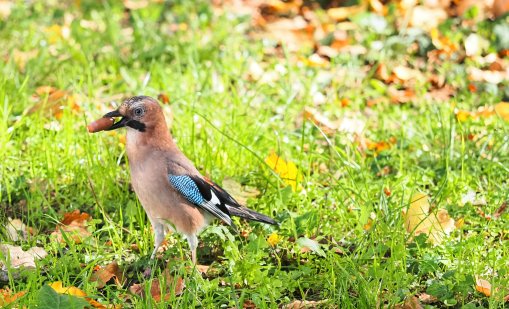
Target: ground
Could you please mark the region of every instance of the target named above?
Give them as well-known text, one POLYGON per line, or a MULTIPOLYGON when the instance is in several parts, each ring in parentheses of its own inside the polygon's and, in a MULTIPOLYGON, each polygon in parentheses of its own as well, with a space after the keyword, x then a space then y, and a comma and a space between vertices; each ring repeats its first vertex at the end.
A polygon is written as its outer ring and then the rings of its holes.
POLYGON ((143 2, 49 1, 0 4, 0 40, 2 47, 0 86, 0 244, 23 248, 41 247, 48 254, 25 268, 16 267, 12 253, 0 250, 0 306, 55 308, 53 304, 136 307, 273 308, 290 304, 329 308, 420 307, 503 307, 509 293, 507 215, 509 157, 508 130, 508 35, 507 16, 492 21, 474 8, 459 16, 449 15, 431 29, 408 26, 396 4, 387 4, 383 13, 362 6, 346 21, 325 7, 294 5, 265 5, 213 5, 206 1, 143 2), (238 232, 217 222, 201 233, 198 257, 201 273, 191 265, 186 239, 171 233, 154 266, 148 260, 154 243, 150 225, 130 185, 123 130, 88 134, 86 125, 116 107, 126 97, 143 94, 159 98, 177 144, 202 173, 231 191, 234 196, 251 208, 277 219, 280 227, 237 220, 238 232), (153 274, 146 278, 143 271, 150 266, 153 274))

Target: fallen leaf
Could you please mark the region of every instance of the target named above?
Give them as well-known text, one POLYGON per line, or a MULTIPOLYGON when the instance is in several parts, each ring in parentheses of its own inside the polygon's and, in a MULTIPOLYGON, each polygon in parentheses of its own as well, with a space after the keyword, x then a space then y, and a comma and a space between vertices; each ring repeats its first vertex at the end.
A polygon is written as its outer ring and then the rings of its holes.
POLYGON ((305 300, 295 300, 283 306, 280 308, 287 309, 296 309, 315 308, 321 308, 323 307, 321 306, 326 304, 326 300, 315 301, 305 300))
POLYGON ((200 273, 205 274, 207 273, 210 267, 209 265, 196 265, 196 268, 200 273))
MULTIPOLYGON (((181 277, 175 278, 171 276, 169 270, 165 269, 162 274, 165 279, 165 283, 163 286, 160 279, 155 279, 150 282, 150 297, 157 302, 163 300, 168 301, 173 295, 176 296, 181 295, 185 287, 185 283, 181 277), (172 292, 169 288, 174 287, 172 292)), ((143 284, 135 284, 128 288, 130 292, 143 298, 147 297, 144 286, 143 284)))
POLYGON ((500 116, 503 119, 507 121, 509 121, 509 103, 507 102, 501 102, 497 104, 496 104, 494 108, 496 114, 500 116))
POLYGON ((97 282, 97 288, 100 289, 104 287, 108 281, 109 281, 113 278, 117 286, 122 286, 124 279, 122 270, 119 267, 117 262, 114 261, 104 267, 102 267, 93 273, 90 279, 91 282, 97 282))
POLYGON ((412 69, 405 66, 400 65, 393 68, 392 72, 396 78, 397 78, 402 81, 408 81, 408 80, 417 78, 421 76, 421 73, 417 70, 412 69))
POLYGON ((14 219, 8 218, 8 221, 6 225, 7 238, 11 240, 12 241, 24 240, 26 239, 28 234, 26 225, 20 220, 18 219, 14 219))
POLYGON ((311 121, 316 125, 326 134, 330 135, 334 133, 340 128, 341 122, 339 121, 330 121, 327 117, 320 113, 316 109, 309 107, 305 107, 303 114, 304 118, 311 121))
POLYGON ((164 93, 160 93, 158 96, 158 100, 162 103, 164 104, 168 104, 170 103, 170 99, 168 95, 164 93))
POLYGON ((508 202, 509 201, 504 201, 501 205, 495 212, 493 215, 493 218, 496 219, 500 218, 501 215, 507 210, 508 202))
POLYGON ((483 70, 475 67, 471 67, 467 69, 468 79, 472 81, 483 82, 494 84, 499 84, 509 80, 509 67, 505 71, 491 70, 483 70))
POLYGON ((72 212, 68 213, 65 213, 64 216, 63 221, 62 219, 61 224, 66 225, 68 225, 74 222, 82 224, 91 219, 90 215, 86 213, 81 213, 81 211, 77 209, 72 212))
POLYGON ((276 15, 294 15, 298 13, 300 8, 302 5, 302 0, 292 0, 288 1, 274 0, 267 0, 262 3, 259 7, 260 11, 261 11, 262 15, 267 15, 271 14, 276 15))
POLYGON ((316 240, 305 237, 300 237, 296 242, 301 248, 301 252, 303 253, 311 251, 323 257, 325 257, 325 253, 318 242, 316 240))
POLYGON ((272 246, 270 247, 275 247, 282 239, 282 237, 281 236, 276 233, 278 232, 274 232, 267 238, 267 242, 272 246))
POLYGON ((297 190, 297 183, 302 180, 302 176, 299 172, 295 164, 290 161, 286 161, 278 156, 275 152, 271 152, 267 158, 265 159, 265 163, 275 172, 276 172, 287 185, 291 186, 292 190, 295 191, 297 190))
MULTIPOLYGON (((17 268, 21 267, 30 268, 36 268, 35 261, 37 259, 41 259, 47 256, 47 252, 43 248, 37 247, 33 247, 26 251, 23 251, 22 247, 17 246, 13 246, 8 244, 0 244, 0 250, 7 258, 7 262, 10 262, 9 268, 17 268)), ((0 262, 3 270, 7 270, 7 265, 5 265, 0 262)))
POLYGON ((479 292, 483 294, 488 297, 492 296, 491 295, 491 283, 486 280, 480 278, 476 278, 476 280, 475 289, 479 292))
POLYGON ((47 116, 51 115, 59 119, 63 116, 63 112, 66 107, 69 107, 74 113, 80 111, 80 107, 77 102, 76 96, 69 92, 62 90, 49 86, 42 86, 37 88, 33 97, 36 102, 32 107, 28 109, 27 114, 32 114, 36 112, 43 112, 47 116))
POLYGON ((260 191, 256 187, 243 186, 232 178, 226 177, 228 178, 223 179, 222 183, 222 187, 228 192, 242 205, 246 205, 248 199, 256 197, 260 195, 260 191))
POLYGON ((344 7, 331 8, 327 10, 327 13, 329 17, 338 22, 339 21, 343 21, 349 18, 366 10, 367 6, 367 5, 366 1, 361 1, 361 5, 344 7))
POLYGON ((61 294, 62 294, 83 298, 90 304, 94 307, 103 309, 110 308, 121 308, 121 306, 116 306, 118 305, 109 306, 111 305, 106 306, 88 297, 86 297, 87 295, 84 291, 76 287, 72 286, 68 287, 64 287, 61 281, 58 281, 48 284, 56 293, 61 294))
POLYGON ((388 89, 388 94, 390 98, 393 103, 408 103, 413 101, 416 97, 416 95, 414 91, 410 89, 404 89, 400 90, 395 87, 392 84, 388 89))
POLYGON ((439 300, 435 297, 426 293, 420 293, 418 297, 421 303, 426 304, 430 304, 435 302, 439 300))
POLYGON ((412 10, 410 21, 410 25, 413 27, 422 29, 426 31, 430 31, 440 25, 447 18, 447 14, 444 8, 436 7, 419 6, 415 6, 412 10))
POLYGON ((0 289, 0 307, 8 307, 8 305, 14 302, 26 294, 26 291, 22 291, 20 292, 14 293, 8 288, 4 289, 0 289))
POLYGON ((88 220, 90 220, 90 216, 86 213, 82 213, 78 210, 72 211, 74 212, 64 214, 64 217, 61 223, 56 227, 55 231, 51 233, 51 237, 53 237, 57 242, 64 243, 66 242, 66 237, 71 240, 77 243, 82 243, 84 239, 89 238, 92 234, 88 230, 86 225, 88 220), (64 233, 66 236, 64 238, 64 233))
POLYGON ((412 198, 410 205, 405 215, 405 227, 408 233, 411 233, 416 236, 423 233, 428 235, 428 240, 435 244, 441 243, 446 235, 450 234, 455 228, 455 222, 449 215, 446 209, 439 209, 436 214, 430 213, 430 207, 427 195, 420 193, 416 193, 412 198))
POLYGON ((415 296, 409 296, 411 297, 406 297, 404 302, 401 304, 396 305, 394 308, 399 309, 420 309, 424 308, 420 302, 419 298, 418 298, 415 296))
POLYGON ((50 284, 48 285, 52 288, 58 293, 60 294, 64 294, 81 297, 85 297, 86 293, 80 289, 73 286, 68 287, 64 287, 61 281, 57 281, 50 284))

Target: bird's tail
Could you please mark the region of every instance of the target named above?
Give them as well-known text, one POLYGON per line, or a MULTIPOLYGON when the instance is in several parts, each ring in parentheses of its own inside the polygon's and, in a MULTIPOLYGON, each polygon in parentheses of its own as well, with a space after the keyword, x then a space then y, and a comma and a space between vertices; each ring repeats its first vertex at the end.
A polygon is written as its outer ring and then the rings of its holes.
POLYGON ((273 219, 267 216, 254 211, 245 207, 236 207, 228 205, 226 205, 230 214, 234 216, 237 216, 246 219, 261 222, 270 224, 274 225, 278 225, 278 223, 273 219))

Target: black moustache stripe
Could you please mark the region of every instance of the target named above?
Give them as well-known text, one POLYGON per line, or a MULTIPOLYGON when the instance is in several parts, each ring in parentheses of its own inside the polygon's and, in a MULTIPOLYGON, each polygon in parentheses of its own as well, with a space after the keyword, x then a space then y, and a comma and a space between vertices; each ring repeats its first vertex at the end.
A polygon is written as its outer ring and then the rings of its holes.
POLYGON ((143 123, 136 120, 129 120, 126 125, 141 132, 145 132, 146 127, 143 123))

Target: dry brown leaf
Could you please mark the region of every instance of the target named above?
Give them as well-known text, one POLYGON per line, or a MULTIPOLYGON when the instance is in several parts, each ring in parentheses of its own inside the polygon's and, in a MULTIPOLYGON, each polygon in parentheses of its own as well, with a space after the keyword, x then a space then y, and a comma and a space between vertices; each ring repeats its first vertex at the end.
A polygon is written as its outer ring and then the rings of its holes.
POLYGON ((74 212, 64 214, 64 217, 61 224, 57 225, 56 230, 50 234, 56 241, 61 243, 65 243, 66 241, 63 234, 65 234, 69 240, 71 240, 77 243, 82 243, 84 239, 89 238, 92 234, 88 230, 86 225, 87 221, 91 219, 87 213, 82 213, 78 210, 72 211, 74 212))
POLYGON ((415 79, 421 76, 421 75, 420 71, 406 67, 407 66, 405 66, 400 65, 393 68, 392 72, 395 76, 397 78, 402 81, 407 81, 411 79, 415 79))
POLYGON ((476 278, 476 280, 475 289, 479 292, 483 294, 488 297, 492 296, 491 295, 491 283, 486 280, 480 278, 476 278))
POLYGON ((207 273, 210 267, 209 265, 196 265, 196 268, 200 273, 205 274, 207 273))
POLYGON ((424 304, 430 304, 436 302, 438 299, 435 297, 426 293, 420 293, 418 297, 421 303, 424 304))
MULTIPOLYGON (((160 279, 155 279, 150 282, 150 295, 156 302, 160 302, 163 299, 167 301, 173 295, 177 296, 182 294, 185 287, 184 281, 181 277, 175 278, 169 274, 169 272, 166 268, 163 272, 164 277, 166 278, 165 285, 161 287, 161 283, 160 279), (173 285, 174 287, 173 293, 169 290, 173 285)), ((129 289, 130 292, 143 298, 147 297, 144 286, 141 284, 133 284, 129 289)))
POLYGON ((81 213, 81 211, 79 210, 74 210, 73 212, 67 213, 64 214, 64 218, 62 219, 61 224, 66 225, 68 225, 75 221, 76 223, 83 224, 87 221, 91 219, 90 215, 86 213, 81 213))
POLYGON ((415 92, 411 89, 406 89, 400 90, 393 86, 388 87, 388 94, 390 98, 393 103, 400 103, 398 104, 408 103, 412 101, 416 98, 416 96, 415 92))
POLYGON ((299 10, 302 5, 302 0, 292 0, 288 1, 274 0, 267 0, 262 3, 259 7, 262 15, 294 15, 299 13, 299 10))
POLYGON ((456 227, 455 222, 449 215, 446 209, 439 209, 436 214, 430 213, 430 207, 427 195, 420 193, 416 193, 412 198, 410 206, 405 215, 405 227, 408 233, 412 233, 416 236, 423 233, 428 235, 428 240, 435 244, 441 243, 446 235, 450 234, 456 227))
POLYGON ((304 118, 311 121, 316 125, 326 134, 331 135, 337 131, 341 125, 340 121, 332 121, 315 109, 310 107, 305 107, 303 114, 304 118))
POLYGON ((468 75, 469 80, 473 81, 486 82, 493 84, 499 84, 505 81, 509 81, 509 68, 503 71, 493 70, 483 70, 475 67, 471 67, 467 69, 468 75))
POLYGON ((306 22, 302 16, 297 16, 293 18, 282 18, 270 23, 266 25, 264 33, 262 33, 262 37, 276 40, 284 45, 288 51, 293 52, 301 50, 307 50, 313 48, 315 42, 313 34, 314 34, 314 27, 306 22))
POLYGON ((324 305, 326 302, 326 300, 315 301, 305 300, 295 300, 287 304, 282 306, 283 309, 295 309, 314 308, 321 308, 321 305, 324 305))
POLYGON ((396 305, 394 308, 399 309, 420 309, 424 308, 417 297, 416 296, 412 296, 410 297, 406 297, 404 302, 401 304, 396 305))
POLYGON ((107 282, 113 278, 117 286, 122 286, 124 280, 122 271, 119 267, 117 262, 114 261, 104 267, 102 267, 92 274, 90 281, 93 282, 97 282, 97 288, 101 289, 105 286, 107 282))
POLYGON ((6 225, 7 238, 13 241, 23 240, 26 239, 28 234, 26 225, 20 220, 18 219, 14 219, 8 218, 8 221, 6 225))
POLYGON ((60 90, 50 86, 42 86, 37 88, 32 98, 36 101, 35 105, 28 109, 27 113, 30 114, 41 111, 47 115, 51 115, 59 119, 63 116, 63 111, 66 107, 70 107, 72 111, 76 112, 80 111, 80 107, 77 102, 76 96, 69 92, 62 90, 60 90))
MULTIPOLYGON (((47 256, 47 252, 43 248, 37 247, 33 247, 26 251, 24 251, 21 247, 17 246, 13 246, 8 244, 0 244, 0 250, 7 259, 6 262, 10 262, 10 265, 7 265, 11 268, 17 268, 21 267, 30 268, 36 268, 35 261, 37 259, 41 259, 47 256)), ((0 262, 1 268, 6 271, 7 266, 0 262)))
POLYGON ((10 304, 14 302, 19 298, 20 298, 26 294, 26 291, 22 291, 20 292, 14 293, 8 288, 4 289, 0 289, 0 306, 1 308, 6 307, 10 304))
POLYGON ((504 201, 501 205, 496 211, 493 216, 494 219, 499 219, 502 214, 503 213, 507 210, 508 202, 509 201, 504 201))

